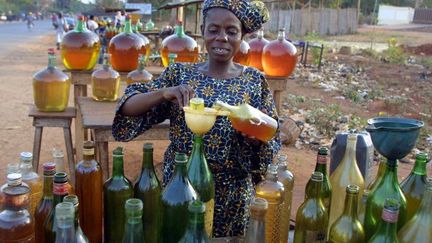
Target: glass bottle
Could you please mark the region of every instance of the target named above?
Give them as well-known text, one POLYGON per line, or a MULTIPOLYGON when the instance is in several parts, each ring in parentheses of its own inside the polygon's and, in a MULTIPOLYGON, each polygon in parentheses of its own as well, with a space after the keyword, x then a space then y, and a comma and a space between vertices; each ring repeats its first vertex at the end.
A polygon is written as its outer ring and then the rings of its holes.
POLYGON ((145 27, 146 31, 150 31, 153 30, 155 25, 154 24, 151 19, 149 19, 146 24, 145 27))
POLYGON ((321 189, 323 181, 323 174, 320 172, 314 172, 311 177, 312 184, 311 187, 310 194, 307 198, 300 206, 297 212, 295 229, 294 236, 294 243, 325 242, 327 233, 328 223, 328 214, 324 206, 321 196, 321 189))
MULTIPOLYGON (((359 191, 363 193, 364 187, 364 180, 360 171, 357 164, 356 158, 356 154, 357 134, 349 134, 347 137, 347 143, 345 152, 342 160, 334 172, 330 176, 330 181, 332 188, 332 195, 329 218, 329 225, 333 225, 335 221, 342 213, 344 206, 344 201, 339 198, 345 197, 346 186, 350 184, 359 186, 359 191)), ((360 193, 358 197, 361 197, 360 193)))
POLYGON ((278 181, 282 183, 284 188, 284 196, 282 209, 281 213, 280 232, 280 242, 288 242, 289 230, 290 226, 291 210, 292 198, 294 183, 294 177, 291 171, 287 167, 287 156, 285 155, 279 154, 277 158, 277 175, 278 181))
POLYGON ((256 196, 266 199, 268 203, 268 208, 265 219, 265 233, 267 242, 270 243, 274 242, 275 243, 280 241, 280 229, 281 213, 283 208, 284 194, 284 188, 282 183, 278 181, 277 174, 277 165, 269 164, 267 168, 266 176, 265 180, 259 183, 256 187, 256 196))
POLYGON ((136 69, 139 63, 137 62, 139 54, 146 55, 147 52, 146 47, 144 40, 134 33, 133 34, 130 18, 131 17, 127 16, 126 17, 124 32, 118 34, 111 39, 109 43, 108 51, 112 57, 111 61, 112 63, 113 69, 119 72, 129 72, 136 69))
POLYGON ((55 243, 79 243, 76 239, 76 234, 74 224, 74 208, 72 203, 68 202, 61 202, 55 206, 55 217, 57 228, 57 232, 55 240, 55 243))
POLYGON ((245 103, 237 106, 230 105, 224 102, 218 100, 215 104, 216 108, 218 108, 229 111, 230 113, 228 116, 232 124, 235 129, 259 140, 266 142, 273 138, 277 130, 278 126, 278 122, 273 118, 269 116, 257 109, 245 103))
MULTIPOLYGON (((52 152, 53 162, 55 163, 56 173, 67 173, 64 158, 64 154, 62 150, 60 149, 54 148, 52 152)), ((74 189, 71 182, 70 181, 69 177, 66 187, 67 185, 68 190, 68 194, 75 194, 74 189)))
POLYGON ((363 226, 364 224, 365 214, 367 199, 369 195, 370 191, 366 189, 365 189, 362 196, 358 209, 358 218, 360 221, 363 226))
POLYGON ((267 211, 268 207, 267 199, 256 197, 252 201, 250 207, 250 217, 248 226, 245 237, 245 243, 266 243, 265 234, 265 215, 267 211))
POLYGON ((34 233, 34 222, 27 209, 29 207, 30 193, 30 188, 22 184, 22 174, 12 173, 7 176, 8 182, 8 186, 3 189, 3 193, 5 194, 5 201, 4 208, 0 213, 0 242, 21 243, 31 243, 35 242, 34 233))
POLYGON ((416 159, 415 164, 411 172, 405 180, 403 180, 400 184, 401 189, 406 199, 407 209, 407 213, 406 220, 407 222, 413 217, 417 210, 420 204, 422 198, 426 183, 427 174, 426 169, 426 165, 428 161, 428 153, 416 153, 416 159))
POLYGON ((397 172, 397 162, 392 160, 387 160, 386 169, 382 178, 373 191, 371 191, 367 199, 364 223, 365 234, 366 236, 366 240, 370 239, 372 235, 376 232, 378 224, 380 220, 381 215, 384 205, 386 199, 391 198, 395 199, 399 202, 398 225, 399 230, 406 222, 406 200, 400 187, 398 183, 397 172))
POLYGON ((399 242, 404 243, 428 243, 432 242, 432 178, 428 178, 420 205, 414 216, 399 230, 398 235, 399 242))
POLYGON ((7 179, 7 175, 11 174, 12 173, 17 173, 21 174, 20 164, 18 163, 8 163, 7 168, 7 170, 5 178, 6 179, 4 183, 0 188, 0 211, 3 210, 5 202, 4 203, 5 195, 2 190, 8 186, 7 179))
POLYGON ((249 41, 248 43, 250 47, 250 61, 249 65, 258 69, 261 71, 264 71, 262 64, 262 56, 263 50, 265 45, 269 43, 269 41, 268 40, 264 38, 264 33, 263 29, 260 29, 257 34, 257 37, 249 41))
POLYGON ((125 216, 125 208, 123 206, 128 199, 133 197, 133 188, 131 182, 124 176, 123 159, 123 147, 117 147, 113 152, 113 174, 111 178, 107 180, 104 184, 104 240, 107 242, 120 242, 123 238, 124 234, 125 216))
POLYGON ((76 193, 80 200, 80 220, 84 234, 88 237, 90 242, 102 242, 102 223, 103 213, 102 208, 103 202, 103 191, 102 184, 103 186, 102 171, 99 164, 95 159, 95 152, 94 143, 90 141, 85 141, 83 147, 83 160, 78 163, 76 167, 76 193))
MULTIPOLYGON (((122 243, 133 243, 146 242, 144 236, 145 236, 143 228, 143 222, 142 218, 143 214, 143 203, 140 199, 132 198, 127 200, 124 207, 126 215, 125 213, 126 218, 125 223, 125 231, 122 243)), ((148 241, 151 242, 157 242, 155 241, 148 241)))
POLYGON ((141 199, 145 203, 143 207, 143 217, 142 217, 144 228, 144 234, 145 242, 159 242, 160 229, 161 225, 161 213, 162 209, 161 200, 161 192, 162 190, 154 169, 153 158, 153 144, 149 143, 145 143, 143 147, 143 151, 142 168, 141 173, 134 187, 134 196, 139 199, 141 199))
POLYGON ((233 60, 235 62, 245 66, 249 66, 251 58, 250 46, 249 45, 247 41, 242 40, 240 44, 240 47, 237 53, 234 55, 233 60))
POLYGON ((45 235, 45 242, 48 243, 54 243, 56 238, 57 226, 55 219, 55 209, 56 205, 62 202, 64 197, 68 195, 67 180, 67 174, 65 173, 57 173, 54 175, 53 186, 53 207, 50 211, 44 223, 45 235))
POLYGON ((210 239, 208 235, 205 227, 206 222, 205 217, 206 207, 204 203, 198 200, 197 200, 190 203, 188 207, 189 217, 187 227, 185 233, 181 239, 180 239, 179 243, 209 243, 210 239))
POLYGON ((198 61, 199 53, 199 47, 196 41, 192 38, 185 34, 183 25, 180 20, 175 28, 175 33, 167 37, 162 41, 161 46, 161 55, 163 66, 167 68, 169 61, 168 54, 173 53, 177 54, 176 62, 190 62, 194 63, 198 61))
MULTIPOLYGON (((332 189, 328 174, 327 167, 329 151, 327 147, 320 147, 318 151, 316 165, 314 170, 323 173, 323 183, 321 189, 321 198, 328 214, 330 214, 330 209, 332 194, 332 189)), ((309 194, 311 189, 312 182, 313 181, 309 180, 306 185, 305 194, 306 198, 309 194)))
POLYGON ((187 167, 189 179, 193 187, 199 195, 200 201, 204 203, 206 208, 205 217, 205 228, 208 236, 212 236, 213 223, 213 219, 215 199, 215 185, 214 181, 213 176, 208 166, 207 161, 205 157, 204 150, 204 144, 202 136, 195 134, 193 140, 193 145, 191 154, 189 158, 187 167))
POLYGON ((39 203, 35 211, 34 217, 35 221, 35 236, 36 242, 44 242, 45 238, 44 223, 50 211, 53 207, 53 180, 55 172, 55 164, 49 162, 43 164, 43 177, 44 175, 43 184, 43 193, 42 198, 39 203))
POLYGON ((176 153, 175 158, 175 169, 172 177, 166 186, 162 193, 163 216, 162 225, 162 242, 167 243, 177 243, 184 234, 186 230, 186 224, 182 223, 188 221, 188 204, 199 197, 190 182, 187 173, 187 156, 183 153, 176 153))
POLYGON ((290 75, 294 71, 297 61, 297 49, 293 44, 286 40, 285 35, 285 30, 280 28, 277 39, 269 42, 263 49, 262 58, 262 63, 265 74, 269 76, 286 77, 290 75))
POLYGON ((111 68, 110 61, 110 54, 105 53, 103 59, 103 67, 93 72, 91 78, 92 94, 92 98, 97 101, 117 101, 118 97, 120 85, 120 77, 119 73, 111 68))
POLYGON ((31 216, 33 216, 37 206, 39 202, 42 197, 42 180, 39 175, 33 171, 32 161, 33 163, 33 154, 30 152, 20 152, 20 167, 22 175, 22 181, 27 184, 30 188, 30 205, 28 209, 31 216))
POLYGON ((385 202, 382 211, 381 218, 377 226, 376 232, 374 233, 368 241, 368 243, 398 243, 397 233, 398 221, 398 213, 399 205, 397 200, 392 198, 388 198, 385 202))
POLYGON ((379 163, 378 171, 376 176, 367 187, 368 190, 371 191, 375 188, 383 177, 384 174, 386 170, 386 161, 383 156, 379 163))
POLYGON ((93 69, 96 64, 99 54, 101 46, 99 38, 97 34, 87 29, 83 15, 78 18, 77 24, 74 30, 67 32, 64 36, 61 42, 61 56, 63 64, 67 69, 74 70, 89 70, 93 69))
POLYGON ((63 202, 67 202, 72 203, 72 204, 74 208, 74 223, 75 233, 75 237, 78 243, 79 242, 86 243, 90 242, 82 230, 81 225, 80 227, 79 212, 79 200, 77 196, 78 195, 68 195, 64 197, 63 202))
POLYGON ((344 210, 342 214, 335 222, 330 228, 329 235, 329 243, 361 243, 365 242, 365 237, 363 227, 357 216, 357 209, 359 189, 358 185, 348 185, 346 188, 346 192, 344 210))
MULTIPOLYGON (((143 40, 146 51, 144 54, 146 60, 147 59, 148 59, 151 53, 151 48, 149 39, 145 36, 140 33, 137 25, 132 25, 132 29, 133 33, 137 35, 143 40)), ((139 54, 138 58, 139 60, 139 56, 143 55, 141 54, 139 54)))
POLYGON ((128 73, 127 77, 126 82, 128 85, 134 83, 146 83, 151 81, 153 77, 153 75, 144 69, 146 61, 146 57, 142 55, 139 56, 138 64, 138 68, 135 70, 129 73, 128 73))
POLYGON ((54 49, 51 47, 48 51, 48 65, 46 68, 39 71, 33 75, 33 92, 34 102, 36 107, 39 111, 50 112, 57 112, 64 111, 68 104, 69 98, 69 93, 71 82, 68 76, 56 67, 56 59, 54 49))

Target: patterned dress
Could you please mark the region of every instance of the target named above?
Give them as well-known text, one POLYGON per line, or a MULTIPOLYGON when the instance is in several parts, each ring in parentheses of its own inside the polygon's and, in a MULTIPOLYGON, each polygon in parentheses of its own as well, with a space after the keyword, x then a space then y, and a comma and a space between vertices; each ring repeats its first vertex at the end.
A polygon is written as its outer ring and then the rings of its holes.
MULTIPOLYGON (((169 180, 173 172, 175 162, 174 158, 175 152, 184 152, 191 155, 193 133, 187 128, 183 112, 176 103, 166 101, 154 107, 142 116, 136 117, 126 116, 120 113, 119 109, 128 98, 134 95, 177 85, 186 84, 193 88, 195 92, 195 97, 204 98, 206 107, 211 107, 217 99, 232 105, 238 105, 246 102, 277 119, 275 107, 272 96, 265 78, 257 69, 245 67, 241 75, 237 77, 228 79, 218 79, 207 76, 198 70, 198 64, 183 64, 177 63, 171 65, 154 81, 144 84, 132 84, 127 87, 125 94, 119 102, 113 125, 113 135, 117 141, 129 141, 149 129, 154 125, 170 119, 170 127, 169 136, 171 142, 166 150, 164 158, 164 186, 169 180)), ((203 136, 205 155, 215 180, 215 207, 213 237, 219 237, 243 235, 245 227, 248 221, 249 211, 248 206, 254 191, 253 187, 263 176, 267 166, 280 148, 279 135, 267 143, 251 144, 237 131, 232 126, 227 117, 218 117, 214 126, 208 133, 203 136)))

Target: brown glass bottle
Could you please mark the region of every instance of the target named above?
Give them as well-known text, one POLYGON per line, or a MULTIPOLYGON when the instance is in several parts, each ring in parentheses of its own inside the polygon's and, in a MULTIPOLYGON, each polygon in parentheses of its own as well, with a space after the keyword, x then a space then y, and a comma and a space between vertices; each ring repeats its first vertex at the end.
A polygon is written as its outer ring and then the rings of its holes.
POLYGON ((264 38, 264 34, 262 29, 258 31, 257 36, 257 37, 249 41, 248 43, 250 47, 250 61, 249 66, 255 67, 261 71, 264 71, 262 64, 262 53, 265 45, 269 43, 269 41, 268 40, 264 38))
POLYGON ((45 242, 45 236, 44 223, 50 211, 53 207, 53 180, 55 172, 55 163, 48 162, 43 164, 43 176, 44 174, 43 183, 43 195, 35 211, 34 217, 35 219, 35 236, 36 242, 45 242))
POLYGON ((153 75, 144 69, 146 60, 146 57, 142 55, 140 55, 138 61, 138 68, 135 70, 129 73, 128 73, 127 77, 126 82, 128 85, 134 83, 145 83, 151 81, 151 80, 153 77, 153 75))
POLYGON ((111 68, 110 61, 110 54, 104 54, 103 61, 103 68, 97 70, 92 73, 91 81, 92 91, 92 98, 97 101, 115 101, 118 99, 120 84, 120 77, 119 73, 111 68))
POLYGON ((76 187, 75 189, 80 201, 80 224, 84 233, 88 238, 90 242, 102 242, 102 225, 103 213, 102 209, 103 203, 103 190, 102 171, 97 161, 95 160, 94 143, 90 141, 86 141, 84 144, 83 153, 83 160, 79 162, 76 168, 76 187))
POLYGON ((64 65, 67 69, 76 70, 91 70, 95 65, 99 55, 100 47, 100 43, 98 35, 91 31, 86 28, 86 24, 84 22, 84 16, 79 16, 77 25, 74 30, 67 32, 64 36, 61 43, 61 52, 62 60, 64 65))
POLYGON ((296 55, 297 51, 296 47, 285 39, 285 30, 280 28, 277 39, 270 42, 264 47, 262 57, 262 63, 264 71, 268 76, 286 77, 290 75, 294 71, 297 61, 297 57, 296 55))
POLYGON ((242 40, 240 47, 238 51, 235 55, 233 59, 233 61, 245 66, 249 66, 251 58, 250 50, 250 46, 249 45, 246 41, 242 40))

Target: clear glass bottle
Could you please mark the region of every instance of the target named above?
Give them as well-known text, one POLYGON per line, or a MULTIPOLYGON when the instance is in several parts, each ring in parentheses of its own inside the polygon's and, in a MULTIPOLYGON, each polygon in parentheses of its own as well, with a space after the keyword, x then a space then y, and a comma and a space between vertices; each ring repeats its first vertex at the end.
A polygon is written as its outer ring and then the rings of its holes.
POLYGON ((57 232, 55 240, 55 243, 78 243, 76 239, 76 234, 74 224, 74 208, 72 203, 68 202, 61 202, 55 206, 55 217, 57 228, 57 232))
MULTIPOLYGON (((323 173, 323 183, 321 189, 321 197, 323 201, 325 207, 328 214, 330 214, 330 209, 332 194, 332 189, 329 177, 327 168, 329 151, 327 147, 320 147, 318 151, 316 165, 314 170, 323 173)), ((305 194, 305 199, 310 192, 312 183, 310 179, 306 185, 305 194)))
POLYGON ((295 46, 290 42, 286 40, 285 35, 285 30, 280 28, 277 39, 269 42, 263 49, 262 58, 262 63, 264 71, 268 76, 286 77, 290 75, 294 71, 297 61, 297 50, 295 46))
POLYGON ((35 242, 34 233, 34 222, 27 209, 29 207, 30 195, 30 188, 22 184, 22 174, 12 173, 7 176, 8 180, 8 186, 3 189, 5 196, 5 201, 4 208, 0 213, 0 242, 15 243, 31 243, 35 242))
POLYGON ((36 208, 34 216, 35 220, 35 238, 36 242, 45 242, 45 236, 44 223, 50 211, 53 207, 53 180, 55 172, 55 163, 48 162, 43 164, 43 193, 42 198, 39 202, 36 208))
POLYGON ((8 186, 7 179, 7 175, 11 174, 12 173, 17 173, 21 174, 20 164, 18 163, 8 163, 5 177, 4 184, 1 185, 0 190, 0 211, 3 210, 5 202, 4 201, 5 196, 2 190, 8 186))
POLYGON ((289 237, 289 233, 291 213, 291 208, 293 192, 294 184, 294 177, 292 173, 287 166, 287 156, 283 154, 279 154, 277 157, 277 175, 278 181, 282 183, 284 187, 284 196, 282 209, 281 213, 280 232, 280 242, 287 242, 289 237))
POLYGON ((256 197, 252 201, 250 207, 250 217, 248 226, 245 237, 245 243, 266 243, 265 232, 265 217, 268 207, 267 199, 256 197))
POLYGON ((83 160, 78 163, 76 167, 76 193, 80 200, 80 221, 84 232, 91 242, 97 243, 102 242, 102 227, 103 209, 102 211, 103 203, 103 186, 102 171, 99 164, 95 159, 95 150, 94 143, 90 141, 86 141, 83 145, 83 160))
POLYGON ((273 138, 276 133, 278 126, 278 122, 273 118, 246 103, 236 106, 227 104, 227 103, 218 100, 215 104, 215 108, 225 110, 230 112, 229 116, 228 116, 232 124, 235 129, 259 140, 266 142, 273 138))
POLYGON ((175 33, 167 37, 162 41, 161 46, 161 52, 160 50, 163 66, 168 67, 169 59, 168 55, 171 53, 177 54, 176 62, 189 62, 194 63, 198 61, 199 53, 199 47, 196 41, 192 38, 185 34, 183 24, 180 20, 175 28, 175 33))
POLYGON ((328 227, 328 214, 324 206, 321 196, 321 189, 323 181, 323 174, 320 172, 314 172, 311 177, 312 184, 311 187, 310 194, 307 198, 300 206, 297 212, 295 229, 294 236, 294 243, 326 242, 327 231, 328 227))
POLYGON ((68 105, 69 97, 69 93, 71 82, 68 76, 56 67, 56 59, 54 49, 50 48, 48 51, 48 66, 33 75, 33 92, 34 102, 36 107, 39 111, 50 112, 57 112, 64 111, 68 105))
POLYGON ((144 229, 144 234, 145 242, 159 242, 160 231, 162 216, 160 212, 162 211, 161 196, 161 188, 160 183, 156 175, 153 162, 153 143, 146 143, 143 145, 143 149, 142 168, 141 173, 134 187, 134 196, 139 199, 145 203, 143 207, 143 217, 142 217, 144 229))
POLYGON ((365 189, 362 196, 360 203, 358 207, 358 217, 362 225, 364 226, 365 213, 367 200, 368 197, 370 192, 369 190, 365 189))
POLYGON ((181 239, 180 239, 179 243, 210 243, 210 238, 207 234, 207 231, 205 227, 205 217, 206 207, 204 203, 198 200, 197 200, 190 203, 188 207, 189 216, 188 223, 185 233, 181 239))
POLYGON ((281 214, 283 206, 284 198, 284 188, 282 183, 278 181, 277 174, 277 165, 269 164, 267 168, 266 176, 265 180, 259 183, 256 187, 256 196, 266 199, 268 203, 268 208, 265 219, 266 234, 266 239, 268 243, 273 243, 280 242, 280 228, 281 214))
POLYGON ((190 202, 198 199, 198 195, 190 183, 187 173, 187 156, 183 153, 176 153, 175 158, 176 163, 174 172, 172 177, 162 192, 163 217, 162 224, 162 242, 167 243, 177 243, 185 233, 186 229, 186 224, 178 222, 188 222, 188 206, 190 202))
MULTIPOLYGON (((329 220, 329 225, 332 225, 335 221, 342 213, 344 206, 344 201, 339 199, 345 197, 346 186, 350 184, 359 186, 359 191, 362 193, 364 189, 364 180, 362 175, 358 167, 356 159, 356 154, 357 134, 349 134, 347 137, 347 143, 345 152, 342 160, 334 172, 330 176, 330 181, 332 188, 332 195, 329 220)), ((359 197, 363 196, 359 192, 359 197)))
POLYGON ((92 98, 97 101, 116 101, 118 98, 120 86, 120 74, 116 71, 111 68, 110 61, 110 54, 104 54, 103 61, 103 67, 93 72, 91 78, 92 94, 92 98))
POLYGON ((76 241, 80 243, 86 243, 90 242, 82 230, 81 225, 80 227, 79 212, 79 200, 77 196, 78 195, 68 195, 64 197, 63 202, 67 202, 72 203, 72 204, 74 208, 74 219, 75 237, 76 241))
POLYGON ((359 188, 357 185, 348 185, 346 189, 346 194, 345 201, 344 210, 342 214, 335 222, 330 228, 329 235, 329 243, 361 243, 365 242, 365 237, 363 227, 357 216, 357 211, 359 188))
MULTIPOLYGON (((126 218, 125 223, 125 231, 123 239, 123 243, 131 243, 148 242, 145 241, 142 218, 143 214, 143 203, 140 199, 132 198, 127 200, 124 207, 125 207, 126 218)), ((154 241, 148 241, 151 242, 156 242, 154 241)))
POLYGON ((371 237, 368 241, 368 243, 398 243, 397 233, 398 223, 398 213, 399 205, 397 200, 392 198, 387 198, 382 209, 381 220, 378 222, 376 231, 371 237))
POLYGON ((107 180, 104 184, 104 241, 109 242, 120 242, 123 238, 124 234, 125 216, 125 210, 124 206, 128 198, 133 198, 133 187, 130 181, 124 176, 123 157, 124 156, 122 147, 117 147, 113 152, 113 174, 111 178, 107 180))
POLYGON ((408 221, 413 217, 417 210, 419 206, 425 189, 427 176, 426 165, 428 161, 428 153, 416 153, 416 158, 414 166, 411 172, 405 180, 403 180, 400 184, 401 189, 406 199, 407 207, 407 215, 406 221, 408 221))
POLYGON ((420 205, 414 216, 399 230, 398 235, 399 242, 404 243, 428 243, 432 242, 432 178, 428 178, 420 205))
POLYGON ((33 154, 30 152, 20 152, 20 167, 22 175, 22 181, 27 184, 30 188, 30 205, 28 209, 31 216, 33 216, 37 206, 39 202, 42 197, 42 180, 38 174, 34 172, 32 164, 33 162, 33 154))
POLYGON ((77 24, 74 30, 67 32, 64 36, 61 43, 61 57, 64 65, 66 69, 75 70, 89 70, 93 69, 96 64, 99 54, 101 46, 99 38, 97 34, 92 31, 88 30, 84 21, 84 17, 80 16, 78 19, 77 24))
POLYGON ((249 66, 251 58, 250 47, 247 41, 242 40, 240 44, 240 47, 237 53, 234 55, 233 60, 235 62, 245 66, 249 66))
POLYGON ((263 50, 265 45, 269 43, 269 41, 268 40, 264 38, 264 33, 263 29, 260 29, 257 34, 257 37, 249 41, 248 43, 250 47, 250 61, 249 65, 258 69, 261 71, 264 71, 262 64, 262 56, 263 50))
POLYGON ((138 68, 135 70, 129 73, 128 73, 127 77, 126 82, 128 85, 134 83, 146 83, 151 81, 153 77, 154 76, 143 68, 145 68, 146 58, 145 56, 141 55, 140 54, 138 61, 138 68))
MULTIPOLYGON (((53 162, 55 163, 56 167, 56 173, 70 173, 66 171, 66 169, 64 157, 64 153, 61 149, 55 148, 54 148, 52 152, 53 162)), ((68 190, 68 194, 75 194, 75 192, 71 182, 69 178, 68 179, 67 185, 68 190)))
POLYGON ((198 194, 200 199, 205 205, 206 212, 205 213, 205 228, 208 236, 212 236, 213 223, 213 219, 215 199, 215 185, 213 177, 206 160, 204 152, 204 142, 202 136, 195 134, 193 140, 193 145, 191 154, 189 158, 187 167, 189 179, 193 187, 198 194))

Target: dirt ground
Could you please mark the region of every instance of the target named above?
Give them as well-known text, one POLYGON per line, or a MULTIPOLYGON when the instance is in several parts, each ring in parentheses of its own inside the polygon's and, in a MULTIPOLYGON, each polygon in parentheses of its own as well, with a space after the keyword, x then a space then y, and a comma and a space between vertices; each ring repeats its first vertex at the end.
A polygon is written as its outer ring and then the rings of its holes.
MULTIPOLYGON (((54 36, 46 36, 39 39, 37 43, 21 46, 1 56, 0 63, 0 91, 1 99, 0 108, 2 112, 0 123, 0 173, 1 181, 5 179, 7 163, 19 161, 19 153, 23 151, 32 151, 34 131, 32 120, 28 116, 28 110, 33 105, 32 86, 32 76, 36 71, 45 67, 47 62, 46 50, 54 45, 54 36)), ((291 146, 283 146, 281 153, 287 153, 290 162, 289 167, 293 172, 296 178, 294 192, 292 217, 294 217, 298 205, 303 201, 305 185, 311 174, 315 165, 316 151, 305 149, 299 150, 291 146)), ((131 142, 127 143, 110 143, 110 151, 118 145, 125 146, 125 169, 127 177, 133 180, 137 177, 141 167, 141 153, 142 142, 131 142)), ((40 172, 42 163, 52 160, 51 151, 54 147, 60 147, 65 151, 63 136, 63 131, 59 128, 45 128, 43 136, 39 170, 40 172)), ((293 81, 287 88, 286 93, 307 95, 308 98, 320 97, 331 102, 326 93, 318 90, 311 90, 293 81)), ((154 141, 154 156, 157 163, 162 161, 163 153, 167 145, 166 141, 154 141)), ((365 112, 362 107, 354 107, 346 102, 347 111, 354 111, 368 118, 376 115, 375 110, 365 112)), ((400 164, 400 178, 405 177, 411 168, 412 164, 400 164)), ((74 105, 70 99, 69 106, 74 105)), ((57 60, 60 68, 60 60, 57 60)))

